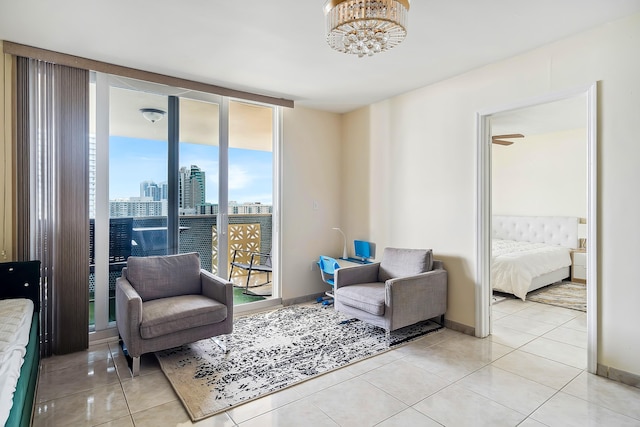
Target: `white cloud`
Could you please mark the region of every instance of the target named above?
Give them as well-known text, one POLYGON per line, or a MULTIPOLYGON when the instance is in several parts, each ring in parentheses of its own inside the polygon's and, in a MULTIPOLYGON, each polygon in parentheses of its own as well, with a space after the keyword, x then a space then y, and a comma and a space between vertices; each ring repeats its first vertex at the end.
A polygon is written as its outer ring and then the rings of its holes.
POLYGON ((241 190, 249 187, 252 183, 254 179, 252 175, 248 171, 242 167, 236 164, 231 164, 233 165, 229 165, 229 179, 228 186, 230 191, 235 190, 241 190))

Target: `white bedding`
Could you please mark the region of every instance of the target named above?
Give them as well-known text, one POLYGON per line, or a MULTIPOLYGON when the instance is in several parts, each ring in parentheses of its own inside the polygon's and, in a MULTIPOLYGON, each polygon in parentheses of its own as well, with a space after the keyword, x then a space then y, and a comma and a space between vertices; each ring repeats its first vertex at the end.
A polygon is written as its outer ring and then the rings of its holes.
POLYGON ((8 417, 12 406, 14 393, 24 359, 28 342, 34 307, 33 302, 27 299, 7 299, 0 301, 0 425, 4 425, 8 417))
POLYGON ((534 278, 542 275, 571 265, 570 248, 561 246, 510 240, 492 239, 492 257, 491 282, 493 290, 510 293, 524 300, 534 278))

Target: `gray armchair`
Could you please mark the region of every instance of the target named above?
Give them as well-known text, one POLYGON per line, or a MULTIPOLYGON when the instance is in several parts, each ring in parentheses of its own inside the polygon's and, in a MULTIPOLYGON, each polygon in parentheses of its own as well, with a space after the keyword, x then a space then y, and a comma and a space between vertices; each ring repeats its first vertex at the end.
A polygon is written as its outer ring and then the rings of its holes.
POLYGON ((335 276, 335 310, 385 329, 389 332, 425 320, 440 316, 443 322, 447 303, 447 273, 441 261, 433 260, 431 250, 411 249, 385 248, 381 262, 337 269, 335 276))
POLYGON ((138 375, 141 354, 170 348, 207 338, 232 333, 233 309, 233 284, 200 268, 200 259, 197 253, 175 255, 143 257, 128 257, 127 266, 122 269, 122 276, 116 280, 116 316, 118 331, 129 355, 133 360, 132 372, 134 376, 138 375))

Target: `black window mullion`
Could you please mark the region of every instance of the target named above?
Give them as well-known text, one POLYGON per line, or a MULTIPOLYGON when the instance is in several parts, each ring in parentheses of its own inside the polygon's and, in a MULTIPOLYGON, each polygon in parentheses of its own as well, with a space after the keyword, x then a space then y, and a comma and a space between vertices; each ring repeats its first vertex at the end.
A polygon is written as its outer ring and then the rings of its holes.
POLYGON ((168 254, 175 254, 179 252, 179 206, 178 189, 179 161, 179 98, 175 96, 169 96, 168 101, 168 199, 167 236, 168 254))

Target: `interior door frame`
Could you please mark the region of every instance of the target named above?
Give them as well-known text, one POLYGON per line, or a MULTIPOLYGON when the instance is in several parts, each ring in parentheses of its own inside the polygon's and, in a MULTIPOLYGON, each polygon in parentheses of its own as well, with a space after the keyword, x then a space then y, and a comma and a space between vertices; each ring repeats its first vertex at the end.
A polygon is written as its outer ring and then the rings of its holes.
POLYGON ((476 262, 475 333, 477 337, 487 337, 491 332, 491 311, 492 292, 490 280, 491 250, 491 220, 492 216, 491 189, 491 155, 491 138, 490 119, 495 114, 586 95, 587 129, 587 169, 588 173, 587 184, 587 334, 587 371, 595 374, 597 369, 598 307, 597 298, 598 294, 597 247, 597 226, 598 222, 597 211, 598 180, 597 159, 597 81, 591 84, 548 94, 503 106, 476 112, 477 148, 477 193, 476 207, 477 211, 476 236, 476 262))

